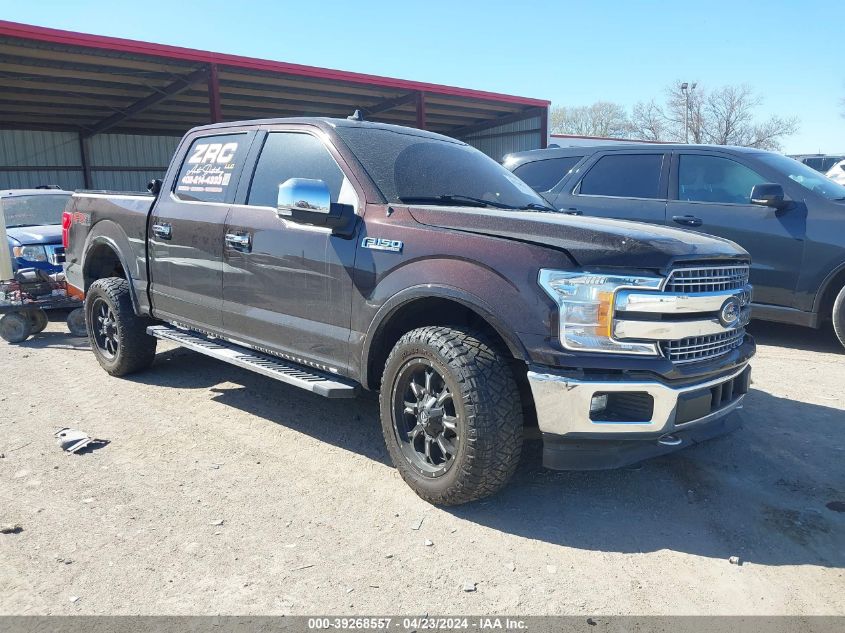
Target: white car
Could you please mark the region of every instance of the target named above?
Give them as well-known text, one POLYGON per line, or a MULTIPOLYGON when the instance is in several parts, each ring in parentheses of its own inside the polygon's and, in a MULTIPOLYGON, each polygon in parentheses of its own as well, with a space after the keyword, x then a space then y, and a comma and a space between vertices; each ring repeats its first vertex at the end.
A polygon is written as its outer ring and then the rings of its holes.
POLYGON ((826 176, 839 184, 845 185, 845 160, 841 160, 834 165, 826 172, 826 176))

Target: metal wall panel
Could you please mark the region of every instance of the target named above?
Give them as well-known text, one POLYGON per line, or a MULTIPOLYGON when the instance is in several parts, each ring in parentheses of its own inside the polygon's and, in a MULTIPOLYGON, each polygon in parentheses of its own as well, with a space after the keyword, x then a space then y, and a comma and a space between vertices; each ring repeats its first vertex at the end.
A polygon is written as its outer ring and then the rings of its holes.
POLYGON ((157 178, 162 178, 164 171, 134 171, 92 171, 91 189, 132 192, 146 192, 146 187, 150 180, 157 178))
POLYGON ((78 139, 75 133, 35 131, 0 130, 0 189, 29 188, 41 185, 57 185, 67 189, 79 188, 83 186, 78 139), (80 167, 80 170, 26 170, 21 168, 34 166, 41 167, 80 167))
MULTIPOLYGON (((43 185, 56 185, 69 190, 85 188, 79 139, 77 133, 23 130, 0 130, 0 189, 27 188, 43 185), (56 166, 66 169, 43 169, 56 166), (41 169, 22 169, 26 167, 37 167, 41 169)), ((149 180, 162 177, 181 136, 151 136, 116 134, 101 134, 85 141, 92 188, 131 191, 144 191, 149 180)))
POLYGON ((506 154, 533 149, 539 149, 542 145, 541 118, 538 116, 481 131, 463 138, 464 141, 500 162, 506 154))
POLYGON ((103 134, 94 136, 86 141, 88 145, 89 167, 94 168, 104 166, 137 167, 162 167, 166 168, 182 136, 150 136, 119 134, 103 134))
POLYGON ((27 171, 5 171, 0 165, 0 190, 11 189, 33 188, 42 185, 57 185, 63 189, 68 190, 82 189, 84 185, 82 171, 63 171, 49 170, 27 171))
POLYGON ((78 137, 75 133, 64 132, 31 131, 11 130, 0 130, 0 167, 9 166, 81 166, 78 137))

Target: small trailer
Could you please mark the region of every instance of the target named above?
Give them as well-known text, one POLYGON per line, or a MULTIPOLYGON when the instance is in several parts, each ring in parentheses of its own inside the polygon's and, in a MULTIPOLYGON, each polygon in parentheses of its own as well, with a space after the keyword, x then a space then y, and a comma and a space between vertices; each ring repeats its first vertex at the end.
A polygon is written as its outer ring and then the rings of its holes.
POLYGON ((46 311, 60 309, 71 310, 66 320, 70 333, 75 336, 87 336, 83 311, 80 300, 68 294, 66 282, 62 279, 54 279, 33 269, 17 271, 15 279, 0 282, 0 337, 10 343, 19 343, 24 341, 31 335, 43 331, 49 321, 46 311))

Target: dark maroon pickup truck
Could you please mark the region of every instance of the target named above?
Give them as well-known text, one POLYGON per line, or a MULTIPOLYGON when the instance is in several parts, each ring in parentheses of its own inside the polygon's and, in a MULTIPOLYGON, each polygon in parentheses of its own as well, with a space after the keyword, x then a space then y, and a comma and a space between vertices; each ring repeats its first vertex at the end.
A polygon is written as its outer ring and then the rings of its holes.
POLYGON ((491 494, 507 483, 520 458, 525 427, 539 427, 544 443, 544 465, 558 469, 611 468, 660 454, 733 429, 747 389, 754 342, 745 332, 751 297, 748 254, 732 242, 689 232, 624 221, 559 215, 514 175, 466 143, 424 131, 361 121, 308 118, 227 123, 193 129, 184 137, 163 180, 151 183, 151 195, 90 192, 75 194, 65 216, 67 278, 84 296, 91 347, 104 370, 117 377, 152 366, 159 338, 330 398, 353 397, 359 389, 380 390, 381 427, 392 459, 409 486, 433 503, 458 504, 491 494))

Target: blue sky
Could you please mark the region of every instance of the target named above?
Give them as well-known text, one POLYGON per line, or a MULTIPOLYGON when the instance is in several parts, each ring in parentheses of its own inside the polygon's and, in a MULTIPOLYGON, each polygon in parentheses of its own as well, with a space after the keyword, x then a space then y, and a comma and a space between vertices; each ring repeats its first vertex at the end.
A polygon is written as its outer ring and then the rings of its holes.
POLYGON ((730 2, 615 2, 596 0, 590 2, 408 1, 287 2, 283 0, 132 2, 30 0, 4 3, 1 19, 134 39, 548 99, 559 105, 582 105, 603 99, 630 106, 639 100, 661 99, 666 85, 676 79, 698 82, 706 87, 748 82, 765 99, 760 115, 798 116, 801 124, 800 132, 784 141, 785 152, 845 152, 845 119, 840 116, 845 92, 845 3, 830 1, 734 0, 730 2))

